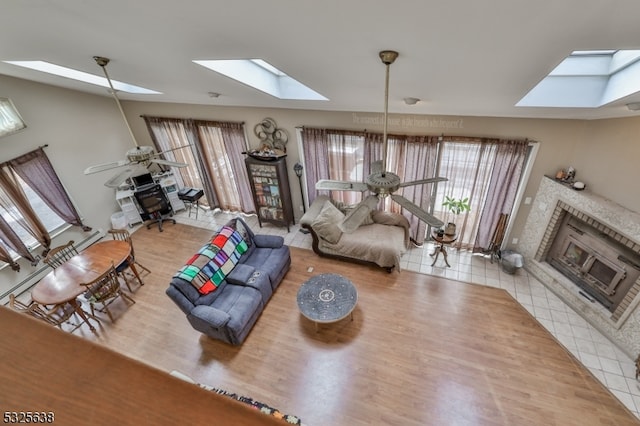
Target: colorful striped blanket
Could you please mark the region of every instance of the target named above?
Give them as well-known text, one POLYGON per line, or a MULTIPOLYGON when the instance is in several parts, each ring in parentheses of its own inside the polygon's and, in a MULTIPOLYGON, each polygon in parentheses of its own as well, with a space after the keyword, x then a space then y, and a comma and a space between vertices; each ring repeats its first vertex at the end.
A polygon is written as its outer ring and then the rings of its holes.
POLYGON ((213 236, 211 242, 204 245, 174 276, 183 279, 189 282, 202 294, 207 294, 217 289, 220 284, 236 265, 242 254, 248 250, 247 244, 238 232, 231 228, 226 226, 221 228, 219 232, 213 236))

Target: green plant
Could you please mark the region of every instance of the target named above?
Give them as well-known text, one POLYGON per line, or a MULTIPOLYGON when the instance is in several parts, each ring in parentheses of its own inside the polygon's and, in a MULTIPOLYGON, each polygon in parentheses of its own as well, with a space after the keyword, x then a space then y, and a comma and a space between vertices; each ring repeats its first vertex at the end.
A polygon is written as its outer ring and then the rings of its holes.
POLYGON ((456 215, 465 212, 469 212, 471 208, 468 197, 457 199, 445 195, 445 201, 441 204, 445 207, 452 213, 456 215))

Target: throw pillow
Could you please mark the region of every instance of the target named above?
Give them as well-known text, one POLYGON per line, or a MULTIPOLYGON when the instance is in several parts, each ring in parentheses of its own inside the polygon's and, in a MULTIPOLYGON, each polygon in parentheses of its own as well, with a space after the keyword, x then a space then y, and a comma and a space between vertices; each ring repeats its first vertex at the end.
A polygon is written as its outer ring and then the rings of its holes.
POLYGON ((328 201, 324 203, 324 204, 318 216, 312 221, 311 226, 318 236, 329 243, 337 244, 343 234, 338 225, 344 218, 344 214, 330 202, 328 201))
MULTIPOLYGON (((348 205, 341 201, 333 200, 330 201, 346 216, 348 216, 351 211, 357 207, 357 204, 353 205, 348 205)), ((375 223, 372 218, 372 214, 368 214, 363 221, 360 225, 360 226, 365 225, 369 225, 375 223)))

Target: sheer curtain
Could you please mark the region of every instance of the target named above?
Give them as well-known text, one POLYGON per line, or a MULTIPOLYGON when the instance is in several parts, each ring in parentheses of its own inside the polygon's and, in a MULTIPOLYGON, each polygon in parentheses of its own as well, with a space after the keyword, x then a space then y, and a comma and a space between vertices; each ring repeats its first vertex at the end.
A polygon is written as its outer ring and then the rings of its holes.
POLYGON ((474 252, 485 251, 490 247, 491 239, 501 214, 511 214, 524 167, 529 151, 529 141, 515 140, 495 141, 496 145, 491 177, 489 180, 487 192, 478 221, 479 223, 473 247, 474 252))
POLYGON ((198 154, 197 137, 194 124, 192 120, 153 117, 144 116, 147 127, 156 148, 159 152, 163 152, 167 160, 186 163, 189 167, 177 168, 172 169, 179 187, 203 188, 204 195, 198 202, 204 206, 216 206, 217 202, 214 194, 213 187, 209 184, 209 180, 204 178, 202 156, 198 154), (189 148, 175 149, 180 146, 189 146, 189 148))
POLYGON ((33 209, 27 197, 22 188, 17 181, 17 177, 14 171, 6 164, 0 167, 0 205, 16 224, 20 226, 25 230, 40 244, 45 248, 45 253, 50 248, 51 238, 46 228, 33 209))
POLYGON ((252 212, 256 212, 251 194, 250 185, 244 164, 242 152, 247 150, 242 124, 225 124, 223 128, 219 123, 197 121, 196 126, 198 133, 198 143, 204 156, 204 162, 208 176, 210 176, 219 206, 222 210, 252 212))
POLYGON ((167 158, 187 163, 188 167, 178 169, 181 179, 180 186, 203 188, 207 202, 210 208, 218 207, 224 210, 237 211, 248 213, 255 211, 249 183, 242 153, 247 150, 247 146, 243 124, 239 123, 144 116, 147 126, 157 149, 161 151, 172 150, 164 154, 167 158), (190 145, 190 149, 174 149, 186 145, 190 145))
POLYGON ((29 250, 7 221, 0 215, 0 261, 7 263, 15 271, 20 271, 20 266, 17 262, 13 260, 7 248, 9 248, 33 264, 35 264, 39 261, 31 254, 29 250))
MULTIPOLYGON (((487 247, 501 213, 511 213, 520 179, 528 151, 528 141, 465 137, 452 137, 417 135, 388 135, 388 147, 387 170, 396 174, 405 182, 440 176, 448 178, 446 182, 417 185, 401 188, 398 193, 445 222, 453 222, 457 224, 458 239, 454 245, 460 249, 472 249, 478 251, 487 247), (469 198, 472 210, 456 217, 442 206, 445 195, 456 198, 469 198)), ((382 134, 370 132, 359 132, 325 129, 303 128, 301 133, 306 169, 306 183, 309 202, 313 201, 318 193, 324 193, 335 199, 351 203, 360 201, 361 194, 347 191, 315 191, 315 183, 320 179, 329 179, 363 181, 370 173, 370 164, 382 157, 382 134), (352 160, 353 152, 357 153, 352 160)), ((427 237, 427 225, 389 199, 385 199, 382 208, 403 214, 410 221, 412 238, 416 244, 421 244, 427 237)))
POLYGON ((79 215, 48 158, 41 147, 35 150, 9 161, 8 163, 29 187, 33 189, 47 205, 52 210, 67 223, 72 225, 81 227, 85 231, 90 231, 92 228, 83 224, 79 215))
MULTIPOLYGON (((394 154, 389 157, 399 160, 396 167, 397 173, 401 178, 403 182, 407 182, 436 177, 437 166, 438 138, 433 136, 410 136, 391 145, 398 148, 388 151, 394 154)), ((404 187, 398 193, 428 212, 432 212, 434 205, 434 189, 441 184, 429 183, 404 187)), ((421 245, 426 237, 428 225, 411 213, 400 208, 398 204, 391 202, 392 210, 399 211, 408 219, 411 226, 412 238, 416 244, 421 245)))
POLYGON ((445 223, 452 222, 457 225, 458 240, 453 244, 456 248, 478 251, 486 249, 501 213, 511 214, 525 159, 528 151, 528 140, 506 140, 482 138, 445 138, 441 146, 438 174, 449 179, 440 186, 437 197, 436 213, 445 223), (456 198, 469 198, 471 210, 456 216, 441 206, 445 196, 456 198))
MULTIPOLYGON (((333 199, 350 204, 356 204, 362 200, 362 193, 351 191, 315 191, 315 183, 320 179, 329 179, 361 182, 370 174, 371 163, 382 159, 382 134, 365 132, 305 128, 301 131, 306 169, 306 178, 309 203, 314 200, 318 192, 328 195, 333 199)), ((417 136, 388 135, 388 154, 386 171, 396 173, 404 182, 433 177, 436 169, 437 149, 437 137, 417 136)), ((432 209, 432 183, 402 188, 398 193, 428 211, 432 209)), ((426 225, 415 216, 387 198, 384 202, 384 208, 405 215, 411 224, 411 238, 420 245, 425 239, 426 225)))
POLYGON ((316 191, 315 185, 318 180, 330 178, 329 153, 327 134, 327 130, 321 129, 309 128, 305 127, 301 131, 305 168, 306 192, 309 204, 311 204, 317 195, 331 195, 329 191, 316 191))
POLYGON ((0 261, 7 263, 11 266, 13 270, 19 271, 19 266, 12 258, 9 250, 13 251, 35 265, 39 259, 33 256, 23 240, 9 222, 22 229, 44 248, 43 256, 49 251, 51 243, 51 235, 34 209, 25 191, 26 186, 36 194, 48 208, 63 221, 72 225, 79 226, 85 231, 90 231, 91 227, 84 225, 78 213, 42 147, 0 164, 0 208, 4 214, 0 216, 0 261))

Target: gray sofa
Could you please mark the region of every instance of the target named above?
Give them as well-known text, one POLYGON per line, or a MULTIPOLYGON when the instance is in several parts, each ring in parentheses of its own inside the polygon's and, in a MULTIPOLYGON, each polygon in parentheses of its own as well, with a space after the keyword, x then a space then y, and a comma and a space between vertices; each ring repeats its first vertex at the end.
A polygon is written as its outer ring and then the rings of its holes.
POLYGON ((178 273, 172 279, 166 293, 185 314, 192 327, 210 337, 235 345, 241 344, 247 336, 273 293, 277 288, 290 267, 291 262, 289 246, 284 245, 284 240, 281 236, 267 235, 255 235, 241 218, 236 218, 224 225, 235 229, 247 245, 247 250, 239 256, 239 260, 214 291, 204 295, 188 280, 178 273))

